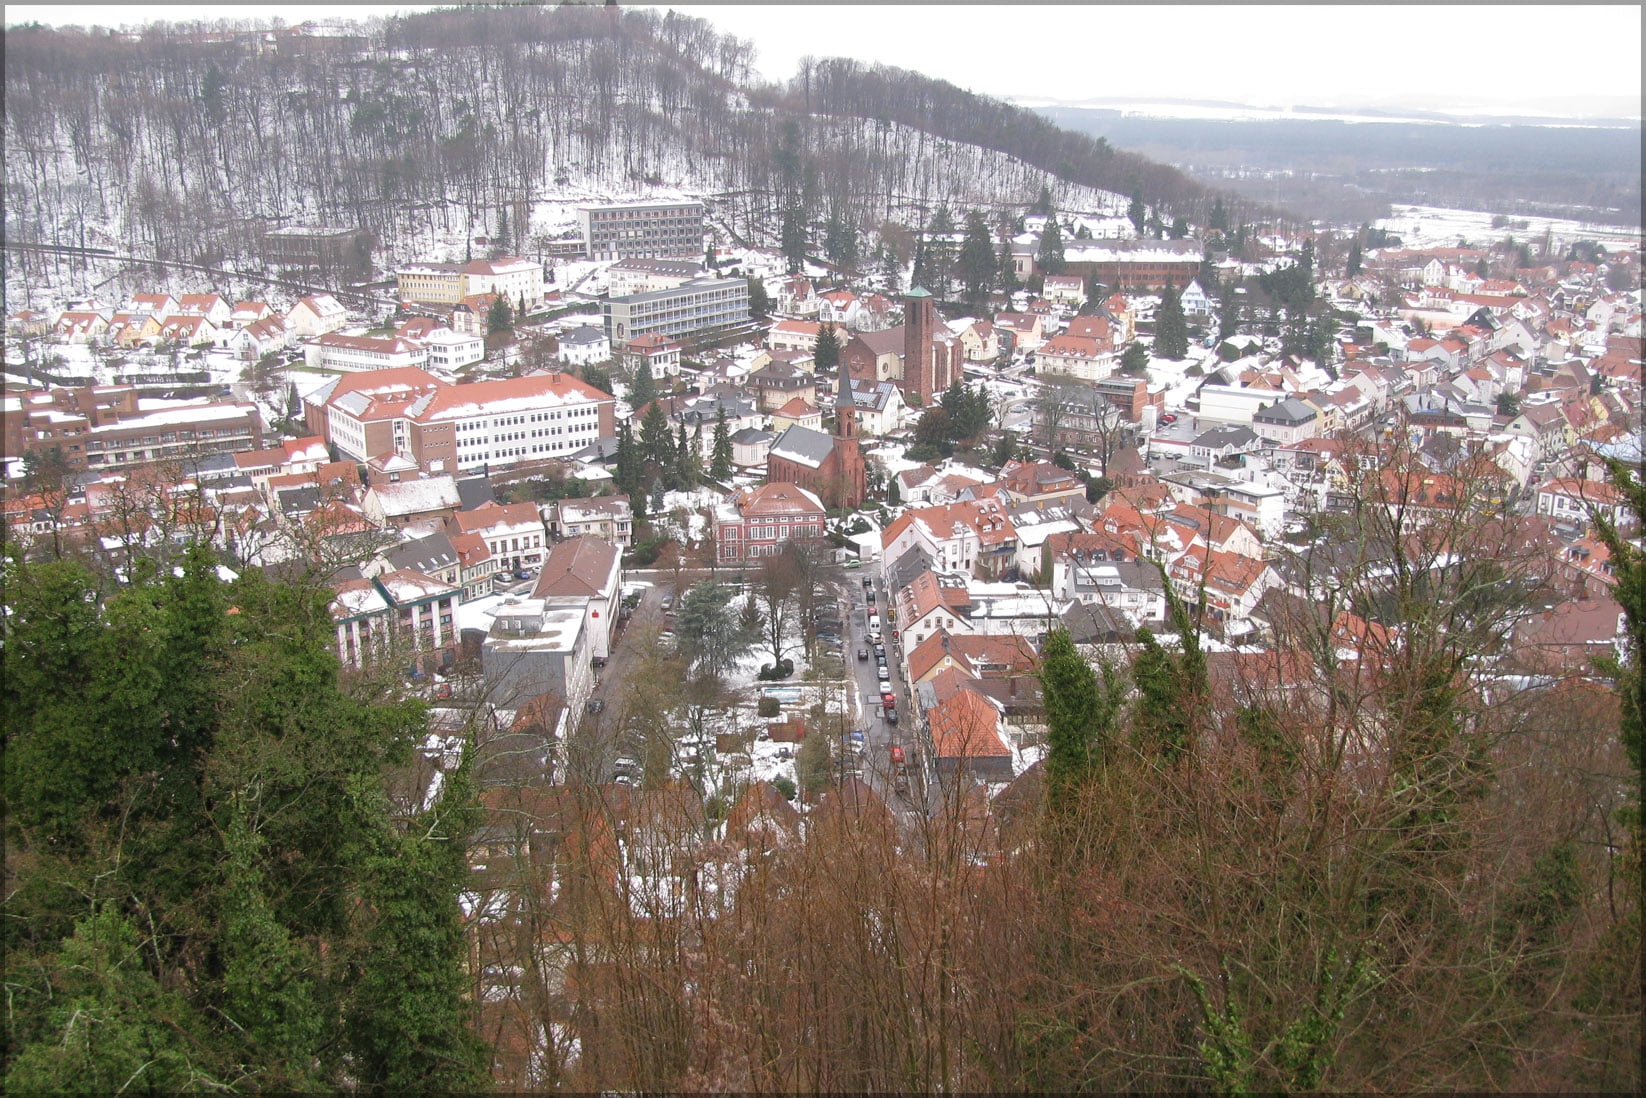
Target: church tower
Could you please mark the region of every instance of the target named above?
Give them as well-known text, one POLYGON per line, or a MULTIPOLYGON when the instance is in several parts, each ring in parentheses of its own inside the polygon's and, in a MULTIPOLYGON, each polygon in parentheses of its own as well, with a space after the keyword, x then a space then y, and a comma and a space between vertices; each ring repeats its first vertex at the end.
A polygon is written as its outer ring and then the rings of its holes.
POLYGON ((860 449, 855 399, 850 376, 843 363, 839 366, 835 406, 835 431, 833 441, 834 474, 839 478, 839 505, 853 509, 861 504, 866 494, 866 464, 860 449))
POLYGON ((932 295, 921 287, 912 287, 904 298, 904 335, 903 388, 905 395, 917 399, 921 405, 929 405, 933 396, 932 377, 935 313, 932 295))

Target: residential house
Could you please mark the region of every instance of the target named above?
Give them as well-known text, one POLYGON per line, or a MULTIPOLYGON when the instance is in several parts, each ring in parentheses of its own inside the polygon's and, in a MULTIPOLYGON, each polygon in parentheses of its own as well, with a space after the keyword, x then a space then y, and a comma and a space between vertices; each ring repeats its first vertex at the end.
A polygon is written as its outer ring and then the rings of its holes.
POLYGON ((316 294, 302 298, 287 312, 285 319, 287 327, 296 338, 310 338, 338 331, 348 323, 347 311, 331 294, 316 294))
POLYGON ((1046 376, 1066 376, 1089 382, 1106 380, 1114 371, 1117 359, 1112 348, 1106 348, 1092 337, 1062 334, 1045 341, 1038 350, 1036 365, 1037 373, 1046 376))
POLYGON ((458 509, 459 499, 453 478, 449 475, 440 475, 427 478, 374 485, 368 488, 362 501, 362 507, 367 519, 380 528, 403 527, 414 524, 445 524, 458 509))
POLYGON ((883 559, 895 560, 916 544, 924 548, 939 569, 946 572, 971 574, 983 579, 994 580, 1005 578, 1014 569, 1018 548, 1017 536, 1005 503, 994 498, 907 509, 881 533, 883 559))
POLYGON ((517 572, 538 569, 544 562, 546 536, 545 527, 536 505, 530 502, 503 505, 492 501, 470 510, 458 511, 447 520, 447 531, 454 537, 461 534, 478 534, 485 539, 492 558, 501 572, 517 572))
POLYGON ((597 537, 623 549, 631 547, 633 531, 633 512, 628 495, 607 496, 551 501, 542 506, 542 517, 551 537, 558 540, 589 536, 597 537))
POLYGON ((811 491, 792 483, 775 482, 734 493, 716 507, 714 523, 717 562, 721 564, 744 564, 780 553, 784 545, 791 541, 815 542, 824 536, 826 512, 821 499, 811 491))

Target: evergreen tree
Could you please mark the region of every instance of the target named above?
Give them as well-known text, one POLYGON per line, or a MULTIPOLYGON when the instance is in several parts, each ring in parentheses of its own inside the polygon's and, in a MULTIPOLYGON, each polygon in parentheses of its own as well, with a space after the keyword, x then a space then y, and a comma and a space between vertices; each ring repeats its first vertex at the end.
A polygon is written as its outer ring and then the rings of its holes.
POLYGON ((887 293, 896 295, 902 291, 902 270, 895 254, 891 249, 882 244, 882 256, 880 266, 880 271, 887 293))
POLYGON ((1128 208, 1127 216, 1134 228, 1135 233, 1139 236, 1143 234, 1146 223, 1146 209, 1143 198, 1141 185, 1137 184, 1134 188, 1128 208))
POLYGON ((840 358, 840 348, 837 338, 837 329, 831 321, 821 325, 814 347, 814 371, 819 374, 830 373, 838 369, 840 358))
POLYGON ((499 206, 498 219, 498 225, 496 237, 496 246, 506 250, 509 245, 509 223, 507 205, 499 206))
POLYGON ((839 267, 849 271, 855 269, 858 259, 858 248, 856 228, 850 221, 835 211, 828 219, 825 230, 825 251, 830 261, 839 267))
POLYGON ((1229 226, 1227 212, 1220 197, 1215 199, 1213 207, 1208 217, 1208 228, 1224 232, 1228 231, 1229 226))
POLYGON ((995 281, 996 259, 994 248, 987 225, 980 211, 973 209, 967 214, 965 234, 957 265, 968 308, 980 314, 986 310, 988 295, 995 281))
POLYGON ((679 489, 689 489, 696 484, 696 468, 684 423, 680 423, 677 430, 675 444, 674 482, 679 489))
POLYGON ((1047 729, 1046 775, 1049 806, 1054 813, 1065 806, 1076 788, 1113 753, 1123 690, 1107 662, 1101 665, 1101 680, 1077 649, 1067 628, 1057 628, 1048 633, 1042 652, 1040 677, 1047 729))
POLYGON ((95 1091, 231 1089, 253 1078, 267 1090, 353 1089, 373 1092, 466 1089, 483 1080, 484 1060, 470 1032, 457 895, 467 877, 463 827, 450 828, 446 871, 407 859, 404 846, 415 834, 397 823, 384 781, 385 768, 404 764, 426 724, 419 702, 380 702, 380 686, 352 696, 339 689, 331 588, 320 581, 275 586, 254 569, 225 585, 209 549, 196 544, 176 571, 137 559, 118 593, 101 600, 95 580, 77 565, 8 563, 6 641, 0 648, 5 729, 8 877, 8 1089, 29 1091, 49 1077, 95 1091), (439 1064, 400 1047, 388 1069, 376 1052, 406 1019, 416 1019, 415 1046, 439 1053, 439 1064), (388 903, 377 857, 392 849, 398 900, 388 903), (439 927, 448 948, 426 949, 413 929, 439 927), (397 958, 376 947, 394 941, 397 958))
POLYGON ((728 483, 734 473, 733 452, 724 404, 717 409, 716 423, 713 435, 710 474, 711 479, 721 484, 728 483))
POLYGON ((1133 727, 1140 751, 1159 754, 1169 762, 1190 747, 1198 713, 1207 695, 1207 663, 1199 642, 1199 630, 1186 605, 1176 593, 1164 569, 1160 567, 1170 623, 1179 640, 1178 651, 1169 653, 1148 630, 1140 627, 1134 637, 1140 648, 1134 659, 1131 676, 1137 691, 1133 727))
POLYGON ((1129 375, 1141 375, 1146 371, 1149 360, 1148 350, 1139 342, 1134 340, 1127 346, 1120 359, 1120 372, 1129 375))
POLYGON ((1018 276, 1010 236, 1001 241, 997 263, 997 282, 1001 291, 1008 299, 1023 288, 1018 276))
POLYGON ((1236 293, 1237 287, 1231 286, 1226 288, 1219 303, 1217 338, 1220 342, 1226 341, 1237 333, 1240 325, 1241 295, 1236 293))
POLYGON ((1169 279, 1162 294, 1161 303, 1156 315, 1156 333, 1153 350, 1161 357, 1179 360, 1187 356, 1188 346, 1187 324, 1182 309, 1180 295, 1169 279))
POLYGON ((642 420, 639 435, 639 446, 647 480, 659 473, 672 471, 675 465, 675 450, 673 433, 669 429, 667 416, 661 404, 655 401, 647 407, 642 420))
POLYGON ((1362 268, 1362 249, 1358 235, 1351 240, 1346 263, 1347 274, 1351 276, 1358 274, 1362 268))
POLYGON ((630 420, 626 419, 618 423, 614 467, 614 483, 620 491, 636 501, 642 494, 644 459, 633 433, 630 420))
POLYGON ((951 293, 955 253, 950 237, 955 231, 956 226, 947 205, 943 204, 938 207, 928 226, 925 281, 917 283, 927 288, 938 300, 946 300, 951 293))
POLYGON ((749 289, 749 310, 752 317, 763 320, 769 316, 771 302, 761 279, 750 275, 746 279, 749 289))
POLYGON ((1186 238, 1188 234, 1188 224, 1185 217, 1178 215, 1173 218, 1169 232, 1170 239, 1179 240, 1186 238))
POLYGON ((512 331, 514 324, 514 311, 505 296, 498 294, 494 299, 488 310, 487 319, 488 332, 494 332, 512 331))
POLYGON ((788 262, 788 270, 790 274, 798 274, 803 270, 808 244, 808 229, 803 211, 797 204, 785 207, 781 229, 780 250, 788 262))
POLYGON ((1050 217, 1056 213, 1049 185, 1043 183, 1038 198, 1030 208, 1030 212, 1039 215, 1050 217))
POLYGON ((633 383, 630 388, 629 401, 631 407, 637 409, 641 408, 655 400, 658 395, 657 387, 651 370, 649 356, 641 353, 635 372, 633 383))
POLYGON ((1064 248, 1060 229, 1055 219, 1049 219, 1042 232, 1036 257, 1036 264, 1044 275, 1061 275, 1066 268, 1064 248))

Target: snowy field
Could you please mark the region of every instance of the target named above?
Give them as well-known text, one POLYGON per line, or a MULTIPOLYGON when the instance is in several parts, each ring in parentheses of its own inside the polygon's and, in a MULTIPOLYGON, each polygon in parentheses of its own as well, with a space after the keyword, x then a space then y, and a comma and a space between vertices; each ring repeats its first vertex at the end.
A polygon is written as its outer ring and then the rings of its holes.
POLYGON ((1580 239, 1639 248, 1641 240, 1641 230, 1593 224, 1576 220, 1514 215, 1511 221, 1527 223, 1525 228, 1492 227, 1493 214, 1485 212, 1410 205, 1393 205, 1390 217, 1376 221, 1376 226, 1400 237, 1405 248, 1456 247, 1461 239, 1479 247, 1511 235, 1518 241, 1536 241, 1548 232, 1555 240, 1569 243, 1580 239))

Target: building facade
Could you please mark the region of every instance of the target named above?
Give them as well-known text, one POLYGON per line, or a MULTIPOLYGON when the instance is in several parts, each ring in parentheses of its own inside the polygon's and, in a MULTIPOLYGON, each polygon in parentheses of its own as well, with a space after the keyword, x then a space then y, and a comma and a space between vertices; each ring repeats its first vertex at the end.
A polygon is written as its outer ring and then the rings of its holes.
POLYGON ((669 337, 677 337, 717 328, 746 323, 750 319, 748 283, 742 278, 707 278, 685 283, 673 288, 609 299, 603 305, 605 333, 614 347, 638 337, 654 333, 669 337))
POLYGON ((789 541, 816 541, 824 537, 826 513, 821 500, 813 493, 795 484, 771 483, 737 493, 716 508, 715 531, 718 564, 742 564, 777 555, 789 541))
POLYGON ((632 203, 578 207, 577 216, 586 255, 595 260, 638 258, 700 257, 704 254, 705 208, 700 202, 632 203))

